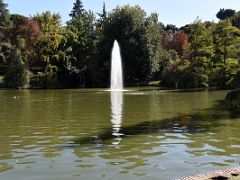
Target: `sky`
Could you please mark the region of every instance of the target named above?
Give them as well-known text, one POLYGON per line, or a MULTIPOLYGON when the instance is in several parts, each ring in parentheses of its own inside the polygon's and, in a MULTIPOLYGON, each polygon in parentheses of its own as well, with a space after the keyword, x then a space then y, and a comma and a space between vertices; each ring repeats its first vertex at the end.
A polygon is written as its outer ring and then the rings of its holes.
MULTIPOLYGON (((133 5, 139 5, 149 14, 152 12, 157 12, 159 15, 159 21, 165 24, 173 24, 179 27, 183 26, 187 24, 191 23, 198 17, 204 21, 213 21, 217 22, 216 14, 220 8, 231 9, 238 11, 240 10, 240 0, 130 0, 105 0, 107 11, 111 11, 113 9, 118 5, 122 6, 128 4, 133 5)), ((63 23, 69 20, 69 14, 71 11, 75 0, 2 0, 8 4, 8 8, 12 14, 21 14, 27 16, 36 14, 37 12, 40 13, 49 10, 52 12, 57 12, 61 14, 63 23)), ((103 0, 82 0, 85 9, 90 10, 96 13, 101 12, 102 8, 103 0)))

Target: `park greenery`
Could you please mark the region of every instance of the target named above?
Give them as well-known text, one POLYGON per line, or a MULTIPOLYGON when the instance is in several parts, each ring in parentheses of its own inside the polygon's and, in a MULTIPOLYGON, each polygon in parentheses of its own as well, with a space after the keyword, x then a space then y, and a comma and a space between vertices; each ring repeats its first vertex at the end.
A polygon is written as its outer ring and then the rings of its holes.
POLYGON ((236 88, 240 86, 240 12, 230 9, 220 9, 216 15, 220 21, 216 23, 202 20, 198 18, 193 22, 180 28, 171 24, 165 25, 160 22, 157 12, 149 15, 139 6, 132 7, 128 5, 115 8, 108 13, 104 3, 101 13, 95 14, 91 11, 84 8, 81 0, 76 0, 70 13, 70 20, 65 23, 61 23, 61 16, 57 13, 45 12, 28 17, 17 14, 11 14, 7 8, 7 4, 0 0, 0 86, 10 88, 64 88, 87 87, 108 87, 110 79, 111 51, 115 39, 120 43, 124 72, 124 81, 126 86, 146 85, 152 82, 160 82, 161 86, 180 88, 207 88, 211 87, 222 88, 236 88))

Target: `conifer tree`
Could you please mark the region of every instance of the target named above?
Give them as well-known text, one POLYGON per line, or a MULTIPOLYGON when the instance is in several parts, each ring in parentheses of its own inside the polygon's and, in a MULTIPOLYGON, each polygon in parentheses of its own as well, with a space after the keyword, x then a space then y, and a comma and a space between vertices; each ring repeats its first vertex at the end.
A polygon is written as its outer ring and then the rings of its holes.
POLYGON ((9 12, 7 8, 7 4, 4 3, 3 0, 0 0, 0 28, 3 27, 7 26, 8 25, 10 21, 10 17, 9 12))
POLYGON ((73 19, 75 19, 82 16, 84 11, 85 11, 83 7, 83 4, 81 0, 76 0, 76 2, 75 2, 72 10, 70 14, 68 15, 73 19))

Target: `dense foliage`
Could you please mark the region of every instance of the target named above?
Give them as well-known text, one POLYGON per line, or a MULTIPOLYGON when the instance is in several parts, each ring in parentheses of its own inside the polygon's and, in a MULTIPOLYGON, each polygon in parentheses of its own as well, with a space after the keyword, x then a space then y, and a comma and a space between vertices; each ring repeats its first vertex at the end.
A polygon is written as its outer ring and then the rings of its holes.
POLYGON ((111 51, 114 40, 118 40, 121 48, 124 72, 124 80, 126 85, 145 85, 152 81, 157 82, 169 87, 184 88, 212 87, 227 88, 240 87, 240 12, 230 9, 220 9, 216 16, 221 20, 217 23, 211 22, 203 22, 198 18, 192 23, 179 28, 171 24, 165 26, 159 22, 158 14, 153 13, 148 16, 144 10, 138 6, 132 7, 128 5, 121 7, 117 7, 108 13, 104 3, 102 11, 96 15, 91 11, 85 9, 81 0, 76 0, 70 13, 70 20, 63 26, 60 14, 47 12, 28 17, 16 14, 10 14, 4 1, 0 0, 0 86, 14 88, 62 88, 85 87, 108 87, 109 82, 111 51))

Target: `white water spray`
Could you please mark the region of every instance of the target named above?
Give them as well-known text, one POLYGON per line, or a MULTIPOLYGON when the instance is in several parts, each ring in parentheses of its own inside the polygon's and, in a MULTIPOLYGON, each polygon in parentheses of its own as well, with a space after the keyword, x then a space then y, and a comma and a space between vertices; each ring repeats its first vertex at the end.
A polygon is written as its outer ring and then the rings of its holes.
POLYGON ((123 78, 122 67, 122 63, 120 49, 118 42, 115 39, 113 49, 112 48, 111 66, 111 91, 122 91, 123 89, 123 78))

